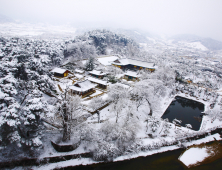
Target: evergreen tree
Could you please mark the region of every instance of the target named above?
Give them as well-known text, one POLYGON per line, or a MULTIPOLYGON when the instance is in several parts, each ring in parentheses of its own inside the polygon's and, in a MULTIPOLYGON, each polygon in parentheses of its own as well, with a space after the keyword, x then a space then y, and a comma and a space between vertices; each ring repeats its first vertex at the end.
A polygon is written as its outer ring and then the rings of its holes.
POLYGON ((94 58, 92 57, 91 56, 85 66, 85 70, 88 71, 92 71, 94 68, 94 58))

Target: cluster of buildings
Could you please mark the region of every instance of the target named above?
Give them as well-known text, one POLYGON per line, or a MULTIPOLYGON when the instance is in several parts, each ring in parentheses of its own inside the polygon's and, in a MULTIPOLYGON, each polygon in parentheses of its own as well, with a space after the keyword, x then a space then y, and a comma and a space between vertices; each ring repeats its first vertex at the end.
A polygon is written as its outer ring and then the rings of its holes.
MULTIPOLYGON (((95 92, 95 88, 100 88, 98 89, 106 90, 108 85, 108 82, 103 80, 103 78, 107 76, 107 74, 101 71, 95 70, 93 70, 88 72, 88 76, 85 80, 76 82, 72 86, 68 87, 70 88, 70 93, 73 94, 81 95, 83 97, 87 96, 94 93, 95 92)), ((112 65, 117 67, 125 71, 124 76, 125 79, 135 81, 135 80, 139 80, 139 76, 136 71, 139 70, 148 70, 152 72, 157 68, 154 63, 150 63, 133 59, 129 59, 125 58, 119 59, 119 58, 114 60, 111 64, 112 65)), ((59 68, 54 68, 51 72, 55 75, 53 76, 60 78, 67 77, 69 73, 72 73, 68 70, 59 68)), ((77 77, 84 77, 80 75, 82 75, 86 72, 82 71, 84 70, 76 69, 75 72, 77 75, 77 77)))

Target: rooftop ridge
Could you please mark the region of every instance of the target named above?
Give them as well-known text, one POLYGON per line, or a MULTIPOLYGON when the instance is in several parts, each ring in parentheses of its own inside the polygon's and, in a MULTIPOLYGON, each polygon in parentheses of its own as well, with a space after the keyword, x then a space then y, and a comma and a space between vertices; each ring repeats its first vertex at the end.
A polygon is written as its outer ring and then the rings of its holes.
POLYGON ((138 61, 150 63, 154 63, 153 62, 149 62, 142 60, 130 58, 120 58, 123 59, 129 59, 138 61))

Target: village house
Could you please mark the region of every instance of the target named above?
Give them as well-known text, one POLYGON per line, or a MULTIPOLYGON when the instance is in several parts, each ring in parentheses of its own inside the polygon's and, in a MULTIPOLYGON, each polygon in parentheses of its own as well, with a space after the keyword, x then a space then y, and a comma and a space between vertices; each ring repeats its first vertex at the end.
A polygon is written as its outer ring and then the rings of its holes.
POLYGON ((107 89, 107 82, 100 79, 99 79, 92 77, 88 77, 87 79, 91 82, 96 83, 98 88, 105 89, 103 90, 107 89))
POLYGON ((130 70, 126 71, 124 74, 124 77, 125 79, 134 81, 139 80, 139 74, 138 76, 137 72, 133 71, 128 71, 130 70))
POLYGON ((112 64, 113 65, 124 70, 142 70, 140 69, 148 70, 152 72, 154 72, 156 68, 155 64, 154 63, 150 63, 143 61, 133 59, 123 58, 124 59, 119 59, 115 60, 112 64))
POLYGON ((101 72, 103 71, 92 70, 94 71, 89 71, 89 75, 97 78, 103 79, 106 74, 106 73, 101 72))
POLYGON ((75 94, 79 95, 83 97, 87 96, 88 95, 92 94, 96 91, 93 89, 98 85, 93 83, 92 84, 89 80, 85 80, 85 81, 75 83, 75 84, 69 87, 70 89, 70 91, 72 95, 75 94))
POLYGON ((59 68, 55 68, 50 72, 54 73, 54 76, 57 77, 67 77, 69 72, 68 70, 59 68))

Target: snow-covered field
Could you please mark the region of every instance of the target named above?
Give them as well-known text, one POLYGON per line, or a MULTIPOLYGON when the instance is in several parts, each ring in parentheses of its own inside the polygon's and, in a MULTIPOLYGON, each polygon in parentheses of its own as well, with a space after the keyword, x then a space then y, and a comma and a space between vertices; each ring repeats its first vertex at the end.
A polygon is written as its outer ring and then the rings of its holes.
POLYGON ((61 38, 59 39, 66 37, 66 38, 70 38, 75 36, 76 28, 71 27, 66 25, 62 26, 57 26, 46 24, 41 23, 37 24, 23 23, 1 23, 0 26, 0 35, 13 36, 30 37, 45 38, 43 39, 52 38, 61 38))
POLYGON ((207 51, 208 50, 205 46, 200 43, 202 42, 194 42, 190 43, 185 43, 185 45, 187 45, 189 47, 195 48, 200 50, 207 51))

